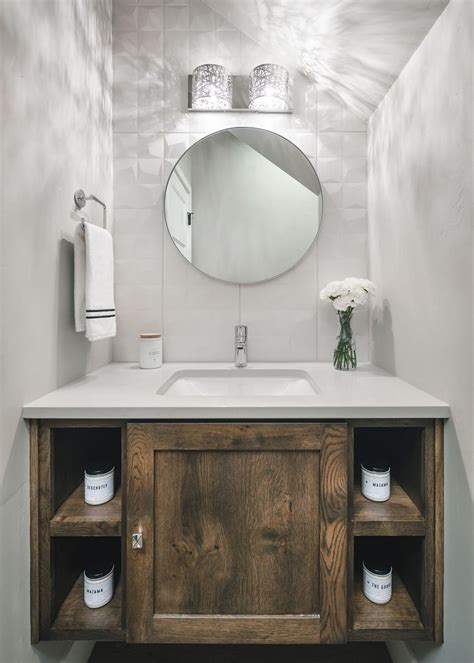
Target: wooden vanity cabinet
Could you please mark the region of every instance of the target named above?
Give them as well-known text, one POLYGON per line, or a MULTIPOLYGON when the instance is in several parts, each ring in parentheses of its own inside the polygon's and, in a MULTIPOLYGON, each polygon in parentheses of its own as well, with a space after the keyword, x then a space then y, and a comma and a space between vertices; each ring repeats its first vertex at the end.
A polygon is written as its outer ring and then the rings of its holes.
POLYGON ((351 640, 423 639, 442 642, 442 556, 443 492, 442 421, 410 420, 323 422, 145 422, 31 421, 31 615, 32 641, 52 639, 122 640, 132 642, 186 643, 341 643, 351 640), (362 594, 360 572, 362 559, 369 550, 388 551, 394 566, 394 595, 387 606, 372 605, 362 594), (376 504, 362 497, 358 486, 360 458, 374 444, 383 449, 392 465, 392 496, 389 502, 376 504), (110 503, 91 507, 84 504, 82 479, 85 460, 99 449, 116 463, 116 495, 110 503), (82 576, 85 557, 106 556, 114 561, 116 590, 112 602, 94 611, 84 606, 82 576))

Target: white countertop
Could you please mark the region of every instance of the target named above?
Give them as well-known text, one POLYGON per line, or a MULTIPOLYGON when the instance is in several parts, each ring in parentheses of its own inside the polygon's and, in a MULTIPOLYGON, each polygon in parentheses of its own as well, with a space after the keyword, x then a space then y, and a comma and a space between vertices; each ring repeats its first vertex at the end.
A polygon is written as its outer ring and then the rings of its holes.
POLYGON ((316 396, 243 397, 175 396, 156 394, 161 386, 177 371, 234 368, 230 363, 166 363, 161 369, 142 370, 134 363, 112 363, 25 405, 23 412, 23 418, 70 419, 258 419, 262 418, 281 419, 432 418, 447 418, 450 414, 449 405, 372 365, 364 364, 351 372, 335 371, 331 363, 269 363, 251 364, 237 371, 253 371, 273 369, 285 370, 289 369, 307 371, 316 388, 316 396))

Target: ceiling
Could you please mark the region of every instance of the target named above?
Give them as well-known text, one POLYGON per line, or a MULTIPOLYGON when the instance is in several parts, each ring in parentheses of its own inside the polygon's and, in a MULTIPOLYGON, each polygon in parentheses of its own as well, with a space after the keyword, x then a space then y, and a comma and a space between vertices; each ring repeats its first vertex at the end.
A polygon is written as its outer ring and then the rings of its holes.
POLYGON ((330 91, 349 107, 364 117, 369 117, 450 0, 205 0, 207 5, 233 23, 239 30, 274 54, 274 61, 301 72, 322 88, 330 91))

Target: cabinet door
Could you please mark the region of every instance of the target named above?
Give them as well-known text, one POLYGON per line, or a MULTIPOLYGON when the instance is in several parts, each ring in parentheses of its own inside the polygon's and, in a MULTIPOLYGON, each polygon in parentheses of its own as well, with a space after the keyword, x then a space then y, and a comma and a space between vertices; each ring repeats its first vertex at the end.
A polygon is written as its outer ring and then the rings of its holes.
POLYGON ((347 436, 345 424, 164 423, 160 424, 131 424, 128 428, 127 514, 127 640, 133 642, 198 643, 335 643, 346 641, 347 479, 347 436), (141 547, 133 547, 134 534, 141 535, 141 547))

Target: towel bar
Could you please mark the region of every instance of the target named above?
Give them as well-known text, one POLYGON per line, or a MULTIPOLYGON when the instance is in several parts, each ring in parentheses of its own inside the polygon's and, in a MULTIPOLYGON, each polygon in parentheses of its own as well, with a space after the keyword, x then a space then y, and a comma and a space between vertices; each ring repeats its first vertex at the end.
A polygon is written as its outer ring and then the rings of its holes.
POLYGON ((77 189, 74 194, 74 201, 76 206, 76 210, 79 210, 85 207, 87 201, 92 200, 96 202, 102 206, 103 210, 103 228, 106 229, 107 213, 107 208, 105 204, 99 198, 92 194, 86 197, 85 192, 81 189, 77 189))

